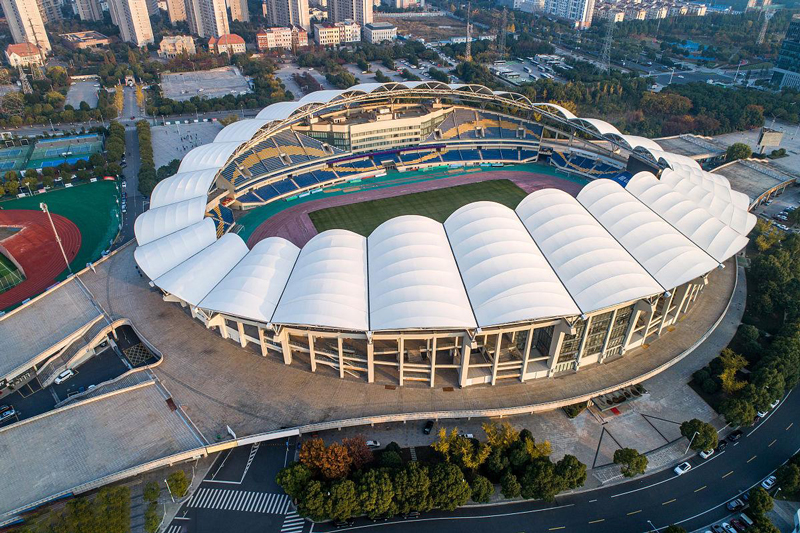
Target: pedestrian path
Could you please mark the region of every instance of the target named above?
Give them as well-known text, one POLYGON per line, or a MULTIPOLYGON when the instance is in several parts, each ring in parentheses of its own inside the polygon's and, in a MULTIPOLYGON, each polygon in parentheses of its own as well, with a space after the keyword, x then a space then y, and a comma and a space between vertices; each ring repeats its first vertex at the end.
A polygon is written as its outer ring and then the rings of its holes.
POLYGON ((226 489, 200 488, 188 503, 188 507, 196 508, 226 510, 270 514, 285 514, 290 504, 289 496, 282 494, 226 489))
POLYGON ((417 461, 417 456, 415 447, 412 446, 410 449, 410 453, 412 461, 417 461))
POLYGON ((299 516, 296 511, 292 511, 286 515, 281 529, 281 533, 301 533, 305 525, 305 519, 299 516))

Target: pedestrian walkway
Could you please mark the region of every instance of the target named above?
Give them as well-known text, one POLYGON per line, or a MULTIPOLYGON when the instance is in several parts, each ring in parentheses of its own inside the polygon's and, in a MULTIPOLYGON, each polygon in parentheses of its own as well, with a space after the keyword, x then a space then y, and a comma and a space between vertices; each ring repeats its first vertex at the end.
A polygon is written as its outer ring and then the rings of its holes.
POLYGON ((197 508, 250 512, 268 514, 285 514, 290 504, 289 495, 281 494, 225 489, 200 488, 188 503, 188 507, 197 508))
POLYGON ((292 511, 286 515, 281 529, 281 533, 301 533, 305 525, 305 519, 299 516, 296 511, 292 511))
POLYGON ((417 456, 415 447, 411 446, 413 447, 410 447, 410 453, 412 461, 417 461, 417 456))

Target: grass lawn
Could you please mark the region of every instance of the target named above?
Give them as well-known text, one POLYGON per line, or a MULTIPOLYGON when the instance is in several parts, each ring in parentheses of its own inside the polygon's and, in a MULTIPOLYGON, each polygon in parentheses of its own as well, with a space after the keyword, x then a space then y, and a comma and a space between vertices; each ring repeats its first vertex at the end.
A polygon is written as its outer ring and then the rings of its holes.
MULTIPOLYGON (((74 272, 85 268, 86 263, 97 260, 104 250, 108 249, 117 233, 119 225, 119 211, 116 199, 116 183, 109 181, 97 181, 99 182, 76 185, 71 188, 61 188, 39 195, 0 202, 0 207, 7 209, 40 210, 39 205, 42 202, 46 203, 51 213, 63 216, 76 224, 81 233, 81 247, 71 265, 74 272)), ((61 280, 67 277, 66 268, 57 279, 61 280)))
POLYGON ((526 196, 525 192, 509 180, 494 180, 468 184, 437 190, 414 193, 406 195, 323 209, 308 213, 315 227, 320 232, 334 228, 347 229, 367 237, 374 229, 387 220, 403 215, 415 214, 429 217, 443 223, 450 214, 466 204, 480 200, 493 201, 507 206, 513 209, 526 196))
POLYGON ((5 256, 0 253, 0 293, 5 291, 17 285, 23 281, 23 276, 14 263, 5 256))

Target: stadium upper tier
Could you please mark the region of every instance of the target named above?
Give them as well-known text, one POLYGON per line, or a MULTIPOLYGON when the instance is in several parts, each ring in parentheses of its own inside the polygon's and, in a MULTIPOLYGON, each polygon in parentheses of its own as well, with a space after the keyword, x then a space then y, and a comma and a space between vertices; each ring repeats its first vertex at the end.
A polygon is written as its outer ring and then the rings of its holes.
MULTIPOLYGON (((518 94, 497 93, 475 86, 450 86, 434 83, 366 84, 343 91, 318 91, 297 102, 283 102, 266 107, 256 119, 229 124, 210 144, 193 149, 183 160, 177 174, 159 183, 152 195, 150 209, 135 220, 136 261, 154 284, 170 296, 200 310, 269 325, 365 332, 421 330, 466 330, 564 317, 585 316, 630 302, 663 295, 715 269, 745 246, 756 218, 747 211, 748 199, 732 189, 725 178, 703 171, 695 161, 663 151, 653 140, 620 134, 613 126, 597 119, 581 119, 554 104, 534 104, 518 94), (302 250, 282 238, 268 238, 249 250, 238 234, 219 235, 207 218, 206 194, 215 179, 235 162, 238 168, 277 150, 285 164, 335 154, 333 150, 291 130, 295 114, 328 112, 334 105, 356 105, 369 94, 412 91, 416 87, 420 92, 447 95, 460 91, 545 114, 665 167, 660 179, 648 172, 639 172, 624 185, 610 179, 595 179, 575 197, 554 189, 535 191, 513 210, 491 202, 477 202, 460 208, 442 224, 416 215, 388 220, 366 238, 345 230, 328 230, 312 238, 302 250)), ((526 128, 496 115, 491 123, 477 111, 458 111, 441 122, 436 142, 447 145, 449 132, 464 126, 512 131, 526 128)), ((380 157, 338 162, 335 168, 359 171, 377 168, 380 157)), ((403 161, 423 161, 435 152, 418 151, 412 156, 394 154, 403 161)), ((307 179, 324 184, 324 171, 313 171, 307 179)), ((611 177, 612 172, 604 167, 600 177, 611 177)), ((592 162, 585 152, 578 163, 592 162)))

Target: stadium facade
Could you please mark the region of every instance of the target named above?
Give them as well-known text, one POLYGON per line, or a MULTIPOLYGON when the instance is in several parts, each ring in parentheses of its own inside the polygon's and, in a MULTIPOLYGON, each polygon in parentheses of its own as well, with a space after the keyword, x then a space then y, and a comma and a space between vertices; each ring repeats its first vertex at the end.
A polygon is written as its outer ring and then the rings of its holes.
POLYGON ((343 91, 317 91, 297 101, 272 104, 253 118, 226 126, 212 143, 198 147, 184 156, 177 174, 159 183, 151 197, 150 209, 136 219, 136 263, 168 300, 187 307, 193 317, 243 346, 255 343, 264 356, 280 354, 285 363, 381 383, 435 382, 446 371, 462 385, 543 378, 612 360, 655 339, 693 307, 713 271, 745 247, 755 222, 746 196, 731 189, 725 177, 703 171, 693 159, 663 151, 653 140, 625 135, 603 120, 579 118, 558 105, 533 103, 520 94, 492 91, 482 86, 415 82, 359 85, 343 91), (344 230, 329 230, 316 235, 301 249, 284 239, 271 236, 250 249, 234 231, 231 209, 246 209, 287 198, 315 194, 329 186, 384 175, 388 170, 515 164, 544 160, 565 171, 594 179, 575 197, 554 188, 532 192, 514 210, 492 202, 475 202, 455 211, 443 224, 421 216, 403 216, 387 221, 366 237, 344 230))

